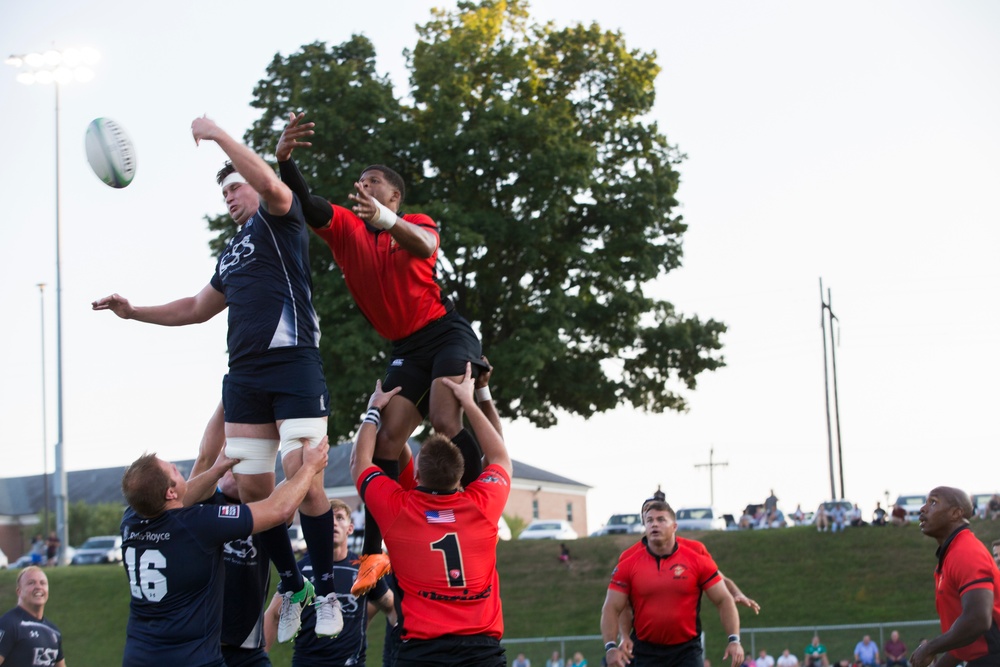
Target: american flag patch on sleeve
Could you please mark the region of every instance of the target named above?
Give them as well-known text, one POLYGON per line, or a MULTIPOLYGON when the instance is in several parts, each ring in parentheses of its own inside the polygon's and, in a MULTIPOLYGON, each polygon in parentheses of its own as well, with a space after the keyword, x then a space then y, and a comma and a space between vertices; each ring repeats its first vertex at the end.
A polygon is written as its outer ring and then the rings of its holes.
POLYGON ((455 518, 454 511, 449 509, 445 510, 426 510, 425 515, 426 519, 429 524, 450 523, 455 523, 455 518))
POLYGON ((218 516, 221 518, 238 518, 240 515, 240 505, 221 505, 219 508, 219 512, 218 516))

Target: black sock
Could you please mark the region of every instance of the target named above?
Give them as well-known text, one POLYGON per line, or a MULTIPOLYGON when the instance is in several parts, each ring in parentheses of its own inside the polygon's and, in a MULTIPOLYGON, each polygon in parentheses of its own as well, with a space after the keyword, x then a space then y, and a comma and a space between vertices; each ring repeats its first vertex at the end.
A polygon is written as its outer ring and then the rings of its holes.
POLYGON ((464 471, 460 483, 464 487, 476 480, 482 472, 483 468, 482 463, 482 451, 477 441, 472 433, 468 430, 463 428, 460 432, 450 439, 458 448, 463 455, 464 463, 464 471))
POLYGON ((300 510, 300 520, 304 538, 305 538, 313 569, 313 577, 316 594, 324 596, 334 591, 333 580, 333 513, 332 509, 321 515, 315 516, 304 515, 300 510))
MULTIPOLYGON (((362 555, 371 554, 382 554, 382 535, 380 529, 371 514, 366 503, 365 510, 365 527, 364 542, 362 550, 362 555)), ((373 458, 373 464, 379 467, 392 479, 398 480, 399 476, 399 465, 398 460, 391 460, 380 458, 373 458)))
POLYGON ((276 569, 284 591, 296 593, 304 587, 304 581, 296 562, 294 553, 292 549, 286 525, 282 523, 259 534, 262 545, 276 569))

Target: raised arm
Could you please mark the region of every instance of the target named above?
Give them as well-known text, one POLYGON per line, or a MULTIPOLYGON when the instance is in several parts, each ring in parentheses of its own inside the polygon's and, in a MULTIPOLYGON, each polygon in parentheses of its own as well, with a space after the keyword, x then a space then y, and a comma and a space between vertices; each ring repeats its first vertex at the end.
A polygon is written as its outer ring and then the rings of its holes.
POLYGON ((293 200, 292 192, 277 176, 272 168, 250 148, 232 137, 207 116, 202 116, 192 121, 192 132, 197 146, 201 140, 211 140, 216 142, 229 158, 236 170, 260 196, 269 212, 279 216, 287 214, 291 208, 293 200))
POLYGON ((311 147, 311 142, 301 140, 313 134, 314 123, 302 123, 304 113, 290 113, 288 122, 279 139, 275 154, 277 159, 281 179, 300 200, 307 223, 316 229, 326 227, 332 220, 332 209, 330 203, 320 196, 312 195, 304 178, 291 156, 293 149, 300 147, 311 147))
POLYGON ((450 388, 461 405, 468 419, 482 450, 485 464, 490 465, 498 465, 510 475, 512 474, 512 463, 502 436, 476 403, 474 396, 474 382, 471 377, 471 364, 467 364, 465 376, 461 383, 456 383, 449 378, 442 378, 442 383, 450 388))
POLYGON ((225 424, 223 403, 220 401, 206 426, 199 448, 199 452, 191 471, 191 478, 211 468, 218 458, 225 443, 225 424))
POLYGON ((213 465, 207 470, 195 474, 192 468, 192 474, 188 481, 187 489, 182 500, 184 506, 187 507, 206 500, 213 495, 226 471, 240 461, 220 454, 213 465))
POLYGON ((475 381, 475 394, 478 405, 490 423, 499 434, 503 437, 502 426, 497 409, 493 400, 489 386, 489 383, 494 369, 485 355, 481 355, 481 360, 486 364, 487 369, 481 372, 475 381))
POLYGON ((362 473, 373 465, 373 457, 377 431, 381 419, 380 412, 388 403, 390 399, 401 391, 401 387, 397 387, 389 392, 383 392, 380 380, 377 380, 375 391, 370 398, 368 411, 358 431, 352 451, 350 461, 352 478, 356 485, 362 473))
POLYGON ((122 319, 133 319, 138 321, 166 326, 180 326, 205 322, 226 308, 225 296, 209 284, 195 296, 179 299, 163 305, 142 307, 132 306, 126 298, 114 294, 92 302, 92 310, 109 310, 122 319))
POLYGON ((251 503, 248 506, 253 517, 253 534, 258 533, 285 522, 289 519, 304 499, 314 476, 321 473, 328 463, 329 438, 325 435, 318 445, 302 447, 303 459, 301 468, 291 477, 279 484, 267 499, 251 503))
POLYGON ((356 192, 348 197, 355 202, 353 209, 355 214, 377 228, 388 231, 397 244, 412 255, 422 258, 429 258, 437 251, 439 236, 418 225, 411 223, 396 215, 394 202, 383 203, 368 194, 361 183, 357 182, 354 185, 356 192))

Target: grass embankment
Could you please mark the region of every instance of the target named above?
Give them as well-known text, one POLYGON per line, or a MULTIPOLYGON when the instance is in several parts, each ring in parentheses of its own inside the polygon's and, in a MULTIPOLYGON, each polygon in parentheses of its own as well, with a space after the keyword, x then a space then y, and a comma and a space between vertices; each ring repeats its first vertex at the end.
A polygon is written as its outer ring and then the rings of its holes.
MULTIPOLYGON (((901 528, 862 528, 835 535, 804 528, 764 531, 689 534, 702 540, 727 575, 763 606, 759 617, 740 609, 744 629, 895 622, 935 618, 932 575, 936 544, 912 525, 901 528)), ((599 618, 608 578, 620 552, 635 541, 632 537, 585 538, 570 544, 574 568, 567 570, 558 560, 559 544, 551 541, 514 541, 497 545, 507 638, 592 635, 599 633, 599 618)), ((120 664, 128 609, 128 585, 122 566, 79 566, 48 569, 51 596, 46 615, 62 629, 67 662, 75 667, 99 667, 120 664)), ((786 645, 800 657, 811 633, 800 631, 759 637, 756 645, 776 656, 786 645)), ((701 615, 707 636, 709 657, 720 658, 724 642, 715 609, 705 600, 701 615)), ((833 658, 848 657, 862 632, 855 629, 822 634, 833 658)), ((0 571, 0 613, 15 605, 15 571, 0 571)), ((373 624, 368 664, 380 665, 383 626, 380 620, 373 624)), ((987 544, 1000 537, 1000 522, 975 522, 972 529, 987 544)), ((535 664, 542 664, 553 643, 511 648, 511 654, 524 650, 535 664)), ((599 644, 582 641, 570 649, 582 650, 592 664, 599 664, 599 644)), ((290 665, 290 647, 282 645, 272 653, 275 666, 290 665)), ((908 643, 932 631, 926 628, 902 633, 908 643)))

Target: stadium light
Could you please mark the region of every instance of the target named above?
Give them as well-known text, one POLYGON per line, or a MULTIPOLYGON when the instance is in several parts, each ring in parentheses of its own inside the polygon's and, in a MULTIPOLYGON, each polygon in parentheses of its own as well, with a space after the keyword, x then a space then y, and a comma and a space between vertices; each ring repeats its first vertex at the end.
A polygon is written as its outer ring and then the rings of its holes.
POLYGON ((68 564, 67 549, 69 544, 68 527, 68 501, 64 451, 62 357, 61 223, 60 136, 59 122, 60 110, 60 87, 74 81, 84 82, 93 78, 93 70, 89 68, 101 58, 95 49, 84 49, 49 50, 44 53, 33 53, 9 56, 4 63, 20 69, 16 78, 19 83, 30 85, 35 83, 46 84, 52 83, 55 91, 55 175, 56 241, 55 256, 56 264, 55 287, 56 296, 57 404, 57 438, 54 461, 54 493, 57 534, 60 540, 58 563, 62 565, 68 564))

